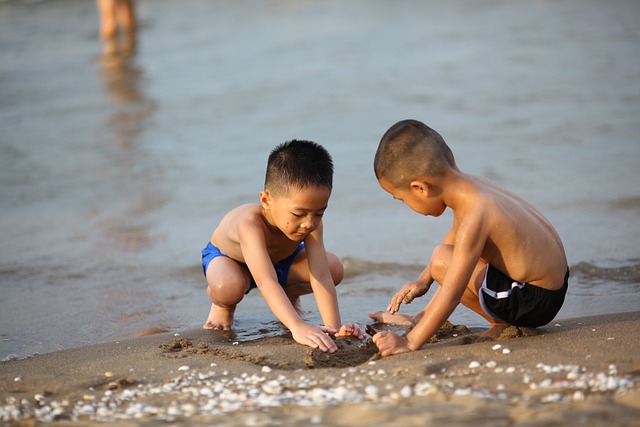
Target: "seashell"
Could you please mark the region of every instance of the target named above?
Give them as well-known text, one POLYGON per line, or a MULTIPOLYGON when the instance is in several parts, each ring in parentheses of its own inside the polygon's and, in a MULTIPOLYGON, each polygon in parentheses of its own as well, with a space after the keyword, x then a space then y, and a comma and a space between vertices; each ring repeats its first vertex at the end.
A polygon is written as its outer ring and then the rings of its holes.
POLYGON ((400 394, 403 398, 408 398, 412 396, 412 388, 408 385, 406 385, 401 389, 400 394))
POLYGON ((271 395, 279 393, 282 391, 282 387, 280 385, 276 380, 272 380, 262 385, 262 390, 266 393, 271 395))
POLYGON ((367 398, 374 400, 378 400, 379 391, 377 387, 374 385, 370 384, 365 387, 364 392, 367 398))
POLYGON ((94 407, 88 404, 86 404, 79 409, 80 413, 84 414, 89 415, 93 414, 95 411, 94 407))
POLYGON ((202 387, 199 391, 199 395, 211 398, 212 396, 213 398, 214 394, 213 390, 209 387, 202 387))

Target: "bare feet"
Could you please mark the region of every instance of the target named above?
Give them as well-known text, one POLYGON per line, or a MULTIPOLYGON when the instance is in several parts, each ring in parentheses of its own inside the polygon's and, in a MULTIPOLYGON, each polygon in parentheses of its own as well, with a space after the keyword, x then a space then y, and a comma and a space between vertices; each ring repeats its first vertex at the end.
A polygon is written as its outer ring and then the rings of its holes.
POLYGON ((409 315, 401 314, 391 314, 381 311, 368 314, 370 318, 379 323, 391 324, 395 325, 406 326, 414 326, 414 317, 409 315))
POLYGON ((207 320, 202 329, 215 330, 230 330, 233 322, 233 318, 235 307, 231 308, 221 307, 216 305, 212 303, 209 315, 207 320))
POLYGON ((502 332, 511 325, 505 322, 501 322, 497 323, 492 323, 489 329, 479 336, 478 340, 483 341, 495 340, 499 339, 502 332))

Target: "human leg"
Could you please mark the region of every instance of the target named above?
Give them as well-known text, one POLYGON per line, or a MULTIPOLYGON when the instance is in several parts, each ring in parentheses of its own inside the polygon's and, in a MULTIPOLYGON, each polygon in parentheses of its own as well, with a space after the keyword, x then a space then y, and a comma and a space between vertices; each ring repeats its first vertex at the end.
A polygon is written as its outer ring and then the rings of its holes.
POLYGON ((134 32, 137 26, 136 22, 134 4, 134 0, 116 0, 116 6, 115 11, 118 22, 118 24, 123 31, 128 32, 134 32))
POLYGON ((96 0, 97 7, 100 21, 100 35, 103 39, 107 40, 115 37, 119 26, 124 31, 128 33, 136 31, 136 21, 133 0, 96 0))
MULTIPOLYGON (((502 331, 510 325, 502 320, 494 318, 486 313, 481 306, 479 296, 479 292, 485 277, 487 268, 487 264, 480 260, 475 267, 470 280, 460 301, 463 305, 480 315, 490 323, 490 328, 482 334, 481 338, 497 339, 500 335, 502 331)), ((432 277, 439 284, 443 283, 453 255, 453 246, 444 244, 435 247, 430 264, 432 277)))
POLYGON ((250 285, 250 277, 248 271, 234 260, 224 256, 219 256, 210 261, 206 271, 207 289, 207 293, 212 303, 209 315, 207 320, 203 327, 204 329, 223 330, 229 330, 232 326, 235 309, 237 305, 243 298, 250 285))
POLYGON ((115 6, 116 0, 96 0, 97 7, 100 21, 100 36, 104 39, 108 39, 114 37, 116 33, 116 23, 115 6))

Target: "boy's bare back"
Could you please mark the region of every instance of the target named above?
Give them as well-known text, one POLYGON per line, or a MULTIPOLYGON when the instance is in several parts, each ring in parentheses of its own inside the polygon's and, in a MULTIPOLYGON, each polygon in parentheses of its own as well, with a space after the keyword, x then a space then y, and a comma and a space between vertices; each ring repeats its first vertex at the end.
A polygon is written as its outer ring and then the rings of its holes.
POLYGON ((465 189, 457 195, 456 206, 452 208, 454 215, 454 225, 450 232, 452 240, 456 241, 457 233, 468 233, 483 243, 479 258, 487 263, 492 265, 518 282, 528 283, 546 289, 555 290, 561 288, 567 268, 567 262, 564 248, 559 236, 547 219, 530 204, 518 196, 490 181, 479 177, 463 175, 456 172, 455 182, 450 183, 455 187, 465 189))

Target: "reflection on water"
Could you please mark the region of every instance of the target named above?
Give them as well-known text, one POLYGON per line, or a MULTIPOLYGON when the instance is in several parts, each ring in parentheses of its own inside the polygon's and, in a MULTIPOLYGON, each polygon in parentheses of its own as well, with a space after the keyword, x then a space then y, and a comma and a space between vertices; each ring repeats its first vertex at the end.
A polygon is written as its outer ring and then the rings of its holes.
POLYGON ((156 108, 156 103, 146 95, 144 70, 136 60, 138 47, 136 32, 123 34, 120 38, 109 38, 104 41, 104 48, 98 60, 100 77, 113 110, 105 123, 104 130, 110 135, 108 141, 113 145, 112 156, 109 163, 113 167, 105 178, 114 180, 116 185, 120 190, 117 203, 123 207, 113 214, 101 220, 100 225, 105 245, 115 245, 118 249, 129 252, 138 252, 152 244, 149 229, 151 224, 148 219, 149 212, 160 207, 165 200, 157 186, 157 173, 154 168, 146 168, 148 154, 140 137, 147 127, 156 108))

